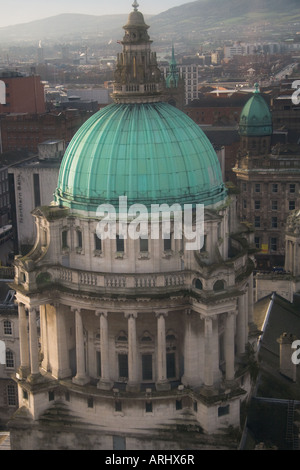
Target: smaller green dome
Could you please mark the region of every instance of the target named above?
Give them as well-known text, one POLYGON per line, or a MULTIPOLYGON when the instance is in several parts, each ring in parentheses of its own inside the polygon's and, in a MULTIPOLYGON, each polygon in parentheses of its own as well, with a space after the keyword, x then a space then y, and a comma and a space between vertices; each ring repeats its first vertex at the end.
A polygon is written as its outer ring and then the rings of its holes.
POLYGON ((260 93, 256 83, 256 89, 253 94, 251 98, 248 100, 243 109, 240 118, 239 127, 239 131, 240 135, 247 136, 266 136, 272 134, 272 118, 271 113, 268 106, 266 102, 260 93))

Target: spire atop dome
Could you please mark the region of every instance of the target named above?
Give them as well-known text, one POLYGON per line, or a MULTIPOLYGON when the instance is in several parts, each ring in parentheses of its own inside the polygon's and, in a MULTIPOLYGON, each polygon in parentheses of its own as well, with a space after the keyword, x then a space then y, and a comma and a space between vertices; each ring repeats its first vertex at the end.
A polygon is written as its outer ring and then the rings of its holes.
POLYGON ((134 10, 129 14, 127 22, 123 27, 125 34, 121 43, 123 46, 123 51, 118 54, 115 75, 113 98, 117 103, 148 102, 155 102, 160 101, 161 77, 161 73, 157 64, 156 54, 151 51, 151 42, 148 32, 149 26, 145 23, 143 15, 138 9, 139 4, 134 0, 132 5, 134 10))
POLYGON ((133 4, 132 5, 133 9, 134 7, 134 11, 137 11, 139 6, 139 3, 138 5, 137 0, 134 0, 133 4))

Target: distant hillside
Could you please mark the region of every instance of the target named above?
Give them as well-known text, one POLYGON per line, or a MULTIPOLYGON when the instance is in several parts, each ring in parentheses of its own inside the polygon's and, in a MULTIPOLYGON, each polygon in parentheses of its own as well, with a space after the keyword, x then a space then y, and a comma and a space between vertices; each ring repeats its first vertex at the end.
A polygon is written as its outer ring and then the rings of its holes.
POLYGON ((58 41, 75 39, 86 35, 91 36, 103 35, 108 38, 113 30, 119 29, 126 23, 127 15, 109 15, 99 16, 76 14, 62 14, 43 19, 13 26, 5 27, 0 28, 0 39, 1 43, 7 43, 17 41, 24 41, 28 42, 35 41, 56 40, 58 41))
POLYGON ((254 23, 271 22, 273 25, 286 23, 290 21, 300 21, 300 0, 197 0, 197 1, 173 8, 162 13, 156 16, 151 19, 151 31, 164 30, 167 32, 190 32, 191 30, 208 29, 219 26, 241 25, 245 24, 249 25, 254 23))
MULTIPOLYGON (((300 22, 300 0, 198 0, 169 10, 150 18, 145 14, 146 20, 151 27, 150 33, 152 37, 168 33, 184 35, 192 31, 203 32, 220 26, 230 32, 230 27, 264 23, 269 23, 274 26, 281 25, 291 22, 300 22)), ((120 39, 122 35, 122 26, 126 23, 127 15, 111 15, 99 16, 75 14, 63 14, 32 22, 8 27, 0 27, 0 40, 2 45, 10 42, 21 41, 29 42, 41 40, 60 41, 70 41, 86 37, 97 36, 107 38, 120 39)))

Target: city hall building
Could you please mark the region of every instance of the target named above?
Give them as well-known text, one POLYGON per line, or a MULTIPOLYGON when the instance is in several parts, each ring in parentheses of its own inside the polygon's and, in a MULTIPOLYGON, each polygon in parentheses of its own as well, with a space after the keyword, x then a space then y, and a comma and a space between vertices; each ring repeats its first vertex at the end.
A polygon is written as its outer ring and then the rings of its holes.
MULTIPOLYGON (((16 377, 19 394, 19 408, 10 423, 12 449, 189 449, 234 448, 237 444, 231 431, 240 427, 240 411, 250 389, 251 341, 253 337, 253 253, 250 234, 237 223, 235 195, 229 194, 224 186, 217 156, 211 144, 199 127, 184 113, 161 99, 162 81, 144 19, 135 0, 124 29, 122 52, 118 54, 112 103, 91 117, 74 136, 63 157, 53 203, 33 210, 37 232, 34 248, 25 256, 16 256, 14 286, 19 312, 21 365, 16 377), (126 197, 129 208, 138 203, 150 210, 152 205, 189 204, 195 213, 198 203, 204 207, 203 246, 187 249, 188 239, 175 237, 173 218, 169 238, 151 238, 150 227, 145 237, 123 237, 117 229, 116 237, 99 237, 99 205, 108 204, 117 209, 116 216, 119 223, 123 215, 118 209, 120 197, 126 197)), ((159 212, 157 222, 162 236, 163 214, 159 212)), ((121 228, 130 223, 130 216, 121 228)))

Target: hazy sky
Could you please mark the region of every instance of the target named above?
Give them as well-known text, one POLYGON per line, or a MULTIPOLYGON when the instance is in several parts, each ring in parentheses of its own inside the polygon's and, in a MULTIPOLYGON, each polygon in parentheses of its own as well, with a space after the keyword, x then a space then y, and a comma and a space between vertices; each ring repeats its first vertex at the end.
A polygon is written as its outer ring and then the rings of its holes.
MULTIPOLYGON (((0 1, 0 27, 23 23, 52 16, 63 13, 79 13, 95 15, 101 15, 123 13, 127 13, 131 12, 133 0, 116 0, 112 1, 96 0, 15 0, 3 1, 0 1)), ((145 14, 156 14, 178 5, 190 2, 194 0, 139 0, 139 9, 145 14)))

